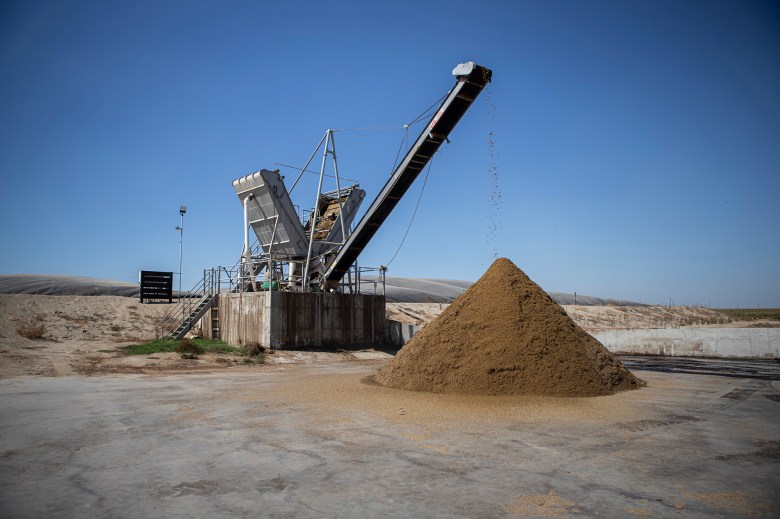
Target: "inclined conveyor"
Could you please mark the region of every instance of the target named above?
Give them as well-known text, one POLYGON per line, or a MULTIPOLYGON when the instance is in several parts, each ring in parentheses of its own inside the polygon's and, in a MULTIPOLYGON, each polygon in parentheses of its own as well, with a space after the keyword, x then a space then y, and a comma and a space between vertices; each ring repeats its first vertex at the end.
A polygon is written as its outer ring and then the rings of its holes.
POLYGON ((452 74, 457 78, 455 84, 389 179, 381 191, 332 261, 322 277, 320 285, 325 288, 334 288, 343 277, 406 192, 439 148, 485 86, 491 81, 492 71, 472 62, 457 65, 452 74))

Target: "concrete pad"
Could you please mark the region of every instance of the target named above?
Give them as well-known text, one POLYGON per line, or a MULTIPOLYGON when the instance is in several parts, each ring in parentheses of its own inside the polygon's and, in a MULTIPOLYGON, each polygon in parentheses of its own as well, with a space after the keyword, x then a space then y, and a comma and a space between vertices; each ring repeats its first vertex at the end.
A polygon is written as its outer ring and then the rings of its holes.
POLYGON ((632 368, 649 387, 608 397, 577 399, 427 395, 387 389, 363 382, 382 365, 382 361, 346 362, 322 365, 265 366, 261 370, 164 376, 125 375, 100 377, 18 378, 0 380, 0 516, 204 517, 211 516, 322 517, 531 517, 538 516, 777 517, 780 513, 780 365, 765 364, 766 378, 689 373, 641 368, 642 358, 634 358, 632 368))
POLYGON ((360 351, 351 352, 351 355, 355 358, 359 360, 387 360, 393 357, 393 355, 382 351, 370 350, 360 351))

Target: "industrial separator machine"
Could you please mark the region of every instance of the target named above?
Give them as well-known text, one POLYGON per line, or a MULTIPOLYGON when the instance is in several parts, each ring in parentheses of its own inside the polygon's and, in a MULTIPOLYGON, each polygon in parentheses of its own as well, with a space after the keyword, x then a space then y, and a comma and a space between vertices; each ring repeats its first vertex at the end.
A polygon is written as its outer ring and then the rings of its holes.
MULTIPOLYGON (((297 291, 338 291, 341 285, 349 288, 353 283, 342 283, 342 279, 349 274, 360 254, 422 171, 485 86, 491 81, 492 71, 469 61, 459 65, 453 71, 456 82, 363 216, 350 232, 351 226, 366 193, 356 185, 341 187, 336 158, 334 132, 328 129, 301 173, 306 169, 324 143, 324 149, 316 201, 303 224, 296 212, 279 170, 262 170, 233 181, 233 186, 244 208, 245 233, 242 276, 244 288, 253 290, 275 288, 297 291), (332 156, 337 190, 326 192, 321 190, 327 155, 332 156), (254 231, 261 248, 258 255, 252 255, 248 235, 249 226, 254 231), (264 280, 258 283, 256 279, 264 270, 264 280)), ((359 278, 359 269, 354 269, 355 277, 359 278)))
MULTIPOLYGON (((355 183, 342 186, 338 170, 334 130, 327 130, 288 191, 280 170, 261 170, 234 180, 232 185, 243 207, 244 221, 244 244, 240 261, 231 269, 220 267, 204 270, 203 280, 187 294, 180 294, 180 304, 169 311, 157 326, 157 337, 181 338, 210 310, 219 293, 277 291, 306 293, 317 292, 335 292, 360 293, 361 268, 357 265, 358 257, 426 166, 474 101, 491 80, 493 71, 472 62, 456 65, 452 72, 455 82, 386 182, 361 219, 354 225, 354 220, 367 193, 355 183), (307 213, 299 214, 289 195, 320 150, 323 150, 316 197, 311 209, 307 213), (331 156, 336 190, 322 191, 327 158, 331 156), (257 238, 253 245, 250 241, 249 228, 257 238)), ((379 267, 382 276, 386 268, 379 267)))

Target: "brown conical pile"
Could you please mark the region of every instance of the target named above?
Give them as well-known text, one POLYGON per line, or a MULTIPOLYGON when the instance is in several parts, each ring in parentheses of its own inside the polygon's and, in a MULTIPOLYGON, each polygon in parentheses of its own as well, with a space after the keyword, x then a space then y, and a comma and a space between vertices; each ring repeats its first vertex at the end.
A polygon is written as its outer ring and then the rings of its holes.
POLYGON ((391 387, 417 391, 503 395, 512 394, 530 394, 573 397, 606 395, 640 386, 640 382, 600 343, 571 320, 563 309, 508 259, 502 258, 495 261, 485 274, 438 317, 417 334, 374 378, 378 383, 391 387))

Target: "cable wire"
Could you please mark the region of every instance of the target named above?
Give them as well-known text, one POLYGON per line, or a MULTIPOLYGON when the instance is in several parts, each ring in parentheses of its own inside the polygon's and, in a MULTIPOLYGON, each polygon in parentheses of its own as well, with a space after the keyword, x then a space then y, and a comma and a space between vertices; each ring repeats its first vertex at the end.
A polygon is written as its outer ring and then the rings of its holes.
POLYGON ((377 131, 397 129, 403 128, 407 129, 418 122, 427 115, 430 110, 435 107, 447 96, 449 92, 447 92, 413 120, 413 121, 407 124, 403 125, 372 126, 368 127, 343 128, 331 129, 332 132, 341 131, 377 131))
POLYGON ((378 131, 398 129, 405 127, 401 125, 390 125, 388 126, 383 126, 363 127, 347 128, 343 128, 331 129, 332 132, 355 131, 378 131))
POLYGON ((410 123, 407 125, 409 126, 413 125, 426 116, 426 115, 430 110, 438 105, 449 93, 449 91, 443 95, 416 118, 410 123))
MULTIPOLYGON (((399 253, 411 229, 421 202, 422 198, 430 173, 434 156, 429 161, 428 166, 422 187, 413 213, 406 231, 397 249, 391 258, 384 267, 389 267, 399 253)), ((449 93, 449 91, 431 105, 411 122, 403 126, 406 130, 399 147, 393 168, 393 172, 397 165, 401 150, 408 138, 408 129, 422 119, 434 108, 439 105, 442 101, 449 93)))
POLYGON ((407 229, 397 249, 391 259, 384 266, 385 268, 389 267, 396 257, 400 251, 410 231, 420 204, 427 182, 431 169, 433 161, 433 156, 429 162, 428 167, 420 193, 420 194, 407 229))
MULTIPOLYGON (((318 171, 307 169, 305 170, 302 168, 278 162, 273 162, 273 166, 280 166, 292 169, 303 172, 306 172, 318 175, 321 173, 318 171)), ((339 177, 340 179, 359 185, 359 182, 356 180, 340 176, 339 177)), ((330 178, 335 178, 334 175, 325 174, 324 176, 330 178)))
POLYGON ((405 125, 405 131, 398 149, 396 157, 390 171, 391 176, 394 171, 395 171, 400 155, 402 149, 403 149, 408 138, 408 125, 405 125))
POLYGON ((430 110, 440 104, 443 99, 450 93, 448 92, 438 99, 431 105, 413 120, 409 123, 402 125, 405 131, 398 149, 390 174, 394 171, 398 163, 401 151, 406 144, 408 147, 408 132, 409 128, 417 123, 422 119, 426 117, 430 110))

